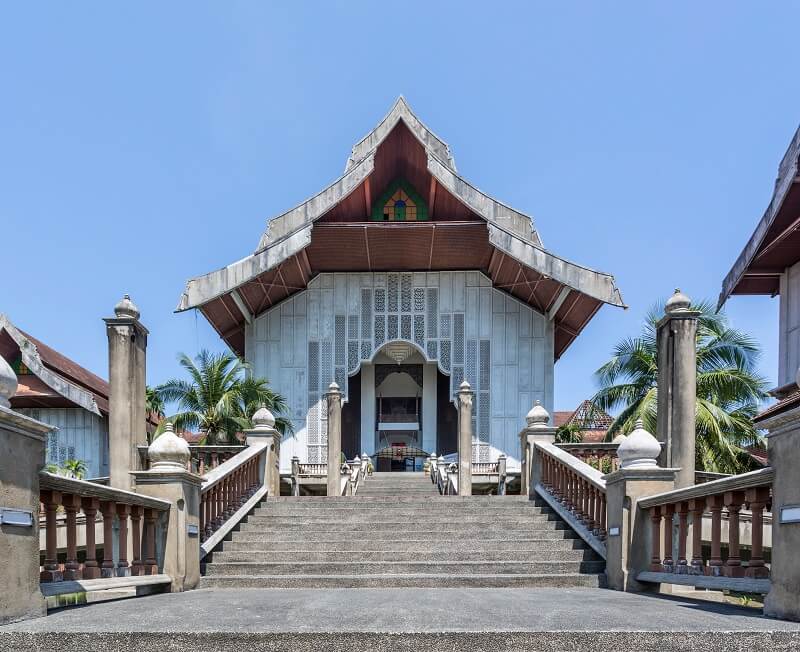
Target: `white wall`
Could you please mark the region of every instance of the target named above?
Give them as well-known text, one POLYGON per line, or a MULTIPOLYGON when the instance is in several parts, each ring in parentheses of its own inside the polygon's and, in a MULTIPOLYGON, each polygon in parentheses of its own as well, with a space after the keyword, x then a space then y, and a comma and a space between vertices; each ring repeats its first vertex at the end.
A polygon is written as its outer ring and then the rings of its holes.
MULTIPOLYGON (((319 274, 306 289, 256 318, 246 329, 246 355, 256 374, 266 376, 275 388, 286 396, 296 432, 281 445, 282 468, 288 468, 292 454, 304 461, 324 461, 327 431, 324 393, 333 378, 346 393, 346 376, 357 373, 362 361, 369 361, 386 342, 399 339, 412 342, 451 379, 451 397, 465 377, 475 391, 475 458, 489 461, 492 448, 518 459, 518 433, 524 424, 524 416, 537 398, 552 413, 553 393, 553 327, 546 317, 491 286, 491 280, 479 272, 467 272, 319 274)), ((362 406, 371 399, 362 386, 362 406)), ((362 443, 365 438, 362 421, 362 443)))
POLYGON ((784 385, 794 381, 800 362, 800 262, 786 270, 781 279, 780 292, 779 375, 778 386, 784 385))
POLYGON ((81 408, 21 408, 16 411, 58 428, 48 435, 46 462, 59 465, 70 459, 83 460, 87 467, 86 478, 102 477, 108 475, 108 432, 106 419, 81 408))

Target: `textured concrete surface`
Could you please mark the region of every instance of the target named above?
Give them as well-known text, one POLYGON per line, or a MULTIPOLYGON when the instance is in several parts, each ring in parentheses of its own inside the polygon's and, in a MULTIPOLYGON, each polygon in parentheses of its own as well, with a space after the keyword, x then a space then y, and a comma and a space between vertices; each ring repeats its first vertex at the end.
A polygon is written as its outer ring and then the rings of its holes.
POLYGON ((125 645, 138 650, 147 649, 249 650, 257 649, 334 650, 356 645, 362 649, 389 650, 420 649, 420 645, 434 645, 439 649, 504 650, 648 650, 790 650, 800 648, 800 624, 767 619, 752 610, 679 598, 637 595, 605 590, 603 589, 357 589, 305 590, 275 589, 199 590, 181 594, 168 594, 65 610, 42 618, 0 627, 0 650, 26 649, 96 650, 125 645))

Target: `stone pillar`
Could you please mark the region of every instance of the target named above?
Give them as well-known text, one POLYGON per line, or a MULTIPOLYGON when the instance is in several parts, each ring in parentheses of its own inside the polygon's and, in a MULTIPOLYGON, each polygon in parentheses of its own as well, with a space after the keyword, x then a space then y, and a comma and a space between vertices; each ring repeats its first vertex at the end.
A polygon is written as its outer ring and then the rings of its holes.
POLYGON ((176 592, 194 589, 200 580, 200 557, 199 514, 202 477, 186 470, 191 455, 188 443, 173 432, 172 425, 168 423, 165 430, 147 449, 151 470, 134 472, 136 492, 169 501, 172 505, 167 517, 163 547, 163 572, 172 578, 171 591, 176 592))
POLYGON ((680 469, 676 479, 676 489, 695 485, 696 364, 696 337, 699 312, 690 308, 691 300, 677 289, 667 302, 664 317, 657 326, 658 376, 658 421, 657 432, 658 440, 665 443, 663 454, 660 458, 663 465, 680 469))
POLYGON ((0 356, 0 489, 0 558, 3 567, 0 576, 0 625, 16 621, 43 616, 46 612, 45 601, 40 591, 39 550, 39 501, 40 495, 38 474, 45 464, 46 438, 52 427, 11 410, 9 400, 17 391, 17 378, 8 363, 0 356))
POLYGON ((473 393, 468 382, 464 380, 461 384, 458 393, 459 402, 458 423, 458 495, 463 496, 472 496, 472 460, 473 438, 472 418, 473 404, 473 393))
POLYGON ((329 390, 327 394, 327 426, 328 430, 327 441, 327 496, 337 496, 341 494, 341 416, 342 408, 340 388, 334 380, 329 386, 329 390))
POLYGON ((540 459, 535 453, 535 442, 554 443, 555 439, 556 428, 549 425, 550 416, 546 409, 537 400, 532 408, 526 416, 527 426, 520 432, 521 468, 521 495, 527 495, 532 498, 535 493, 535 487, 541 476, 540 459))
POLYGON ((638 501, 645 497, 674 489, 677 469, 659 468, 656 461, 662 449, 655 437, 645 430, 640 419, 635 428, 620 445, 617 453, 621 462, 620 469, 606 476, 607 522, 607 551, 606 570, 609 588, 627 591, 647 591, 651 585, 638 584, 635 578, 639 572, 649 570, 651 559, 651 519, 649 511, 637 509, 638 501))
POLYGON ((772 488, 772 542, 770 575, 771 589, 765 600, 764 615, 790 620, 800 621, 800 536, 800 459, 800 408, 795 408, 757 423, 758 428, 768 428, 768 447, 769 463, 775 473, 772 488))
POLYGON ((275 419, 273 415, 263 404, 254 414, 251 420, 253 424, 253 429, 245 430, 246 442, 248 446, 258 443, 263 443, 267 445, 266 455, 264 457, 264 465, 259 470, 259 476, 263 484, 267 487, 269 496, 280 496, 280 455, 281 435, 275 428, 275 419))
POLYGON ((109 408, 109 464, 110 486, 126 490, 132 489, 133 481, 130 472, 141 469, 137 446, 147 444, 146 429, 145 394, 146 352, 148 331, 139 320, 139 311, 127 295, 114 307, 115 317, 105 319, 109 348, 109 383, 110 387, 109 408))

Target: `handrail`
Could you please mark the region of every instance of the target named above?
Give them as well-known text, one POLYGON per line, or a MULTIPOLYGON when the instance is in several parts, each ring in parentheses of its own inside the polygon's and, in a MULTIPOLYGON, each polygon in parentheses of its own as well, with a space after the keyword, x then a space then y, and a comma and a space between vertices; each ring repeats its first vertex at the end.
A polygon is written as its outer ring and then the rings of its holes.
POLYGON ((38 473, 40 490, 56 491, 81 497, 94 498, 103 501, 110 501, 116 504, 134 505, 165 512, 171 508, 171 502, 141 494, 87 481, 51 473, 43 470, 38 473))
POLYGON ((261 442, 250 446, 222 464, 213 469, 203 476, 203 481, 202 492, 206 491, 215 485, 226 476, 252 458, 260 454, 267 448, 267 444, 261 442))
MULTIPOLYGON (((186 468, 203 476, 208 468, 215 468, 235 455, 247 448, 247 445, 209 445, 189 444, 190 460, 186 468)), ((140 444, 137 448, 143 469, 149 468, 149 461, 147 456, 148 446, 140 444)))
POLYGON ((774 471, 770 466, 765 468, 742 474, 726 477, 721 479, 703 483, 684 488, 649 496, 638 501, 638 505, 643 508, 647 508, 709 496, 731 491, 745 490, 771 484, 774 479, 774 471))
POLYGON ((595 468, 564 451, 555 445, 544 442, 536 442, 535 447, 570 468, 576 473, 582 476, 591 484, 595 487, 605 492, 606 488, 606 484, 603 473, 595 468))

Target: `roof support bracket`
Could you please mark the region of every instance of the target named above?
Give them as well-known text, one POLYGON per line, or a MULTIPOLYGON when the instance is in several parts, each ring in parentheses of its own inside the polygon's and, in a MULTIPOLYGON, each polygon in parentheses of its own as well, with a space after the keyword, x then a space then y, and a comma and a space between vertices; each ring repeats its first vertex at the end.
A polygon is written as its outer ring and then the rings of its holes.
POLYGON ((237 307, 244 317, 245 321, 249 324, 252 324, 253 316, 251 312, 247 307, 238 291, 239 290, 234 289, 231 293, 232 298, 237 307))
POLYGON ((569 294, 571 290, 571 288, 567 286, 564 286, 556 298, 554 302, 548 311, 547 316, 548 320, 552 321, 555 317, 558 311, 569 294))

